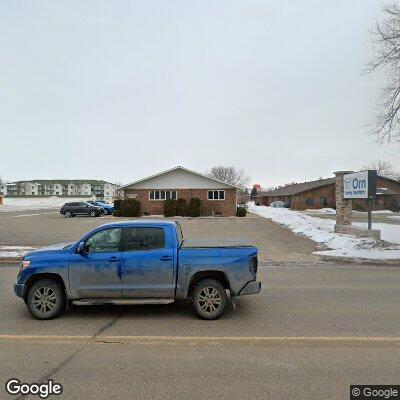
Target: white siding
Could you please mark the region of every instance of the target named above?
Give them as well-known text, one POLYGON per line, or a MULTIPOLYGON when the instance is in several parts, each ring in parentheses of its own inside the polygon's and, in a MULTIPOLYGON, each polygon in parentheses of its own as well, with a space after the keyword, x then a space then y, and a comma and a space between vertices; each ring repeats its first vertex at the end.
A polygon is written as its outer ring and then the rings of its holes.
POLYGON ((158 176, 153 177, 129 186, 126 186, 125 189, 197 189, 215 189, 232 188, 232 186, 222 183, 220 183, 212 179, 194 174, 184 170, 177 169, 158 176))

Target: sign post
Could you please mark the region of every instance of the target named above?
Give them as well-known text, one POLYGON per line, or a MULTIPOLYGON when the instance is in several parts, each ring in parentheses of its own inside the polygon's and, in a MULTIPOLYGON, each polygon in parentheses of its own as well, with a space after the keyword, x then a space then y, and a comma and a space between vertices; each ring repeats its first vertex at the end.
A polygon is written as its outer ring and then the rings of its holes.
POLYGON ((376 186, 377 170, 367 170, 343 175, 343 199, 366 199, 368 206, 368 230, 371 230, 372 226, 372 208, 373 202, 376 197, 376 186))

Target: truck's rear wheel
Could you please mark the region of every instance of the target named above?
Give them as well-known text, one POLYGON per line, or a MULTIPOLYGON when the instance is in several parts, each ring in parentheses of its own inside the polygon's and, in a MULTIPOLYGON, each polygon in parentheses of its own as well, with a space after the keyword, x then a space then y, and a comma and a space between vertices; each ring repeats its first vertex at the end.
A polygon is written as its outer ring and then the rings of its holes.
POLYGON ((43 279, 34 283, 30 289, 27 296, 26 301, 29 310, 32 316, 36 319, 46 320, 55 318, 65 310, 66 304, 66 300, 64 291, 60 285, 55 281, 51 279, 43 279))
POLYGON ((197 313, 200 318, 209 320, 216 319, 221 316, 226 306, 227 301, 227 297, 225 289, 221 283, 214 279, 203 279, 196 287, 193 294, 193 304, 197 313))

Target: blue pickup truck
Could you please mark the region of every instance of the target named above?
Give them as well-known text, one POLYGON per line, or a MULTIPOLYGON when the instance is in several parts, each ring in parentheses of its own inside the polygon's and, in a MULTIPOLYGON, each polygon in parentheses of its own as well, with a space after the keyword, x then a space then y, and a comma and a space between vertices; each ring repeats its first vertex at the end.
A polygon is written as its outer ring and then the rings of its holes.
POLYGON ((59 315, 72 304, 165 304, 179 300, 190 301, 200 318, 211 320, 221 316, 228 302, 227 291, 233 297, 259 293, 262 285, 257 279, 257 248, 244 241, 236 240, 192 240, 183 238, 181 227, 178 222, 167 220, 133 220, 104 224, 88 233, 75 243, 56 245, 27 253, 24 257, 14 287, 15 294, 24 300, 32 316, 37 319, 52 319, 59 315))

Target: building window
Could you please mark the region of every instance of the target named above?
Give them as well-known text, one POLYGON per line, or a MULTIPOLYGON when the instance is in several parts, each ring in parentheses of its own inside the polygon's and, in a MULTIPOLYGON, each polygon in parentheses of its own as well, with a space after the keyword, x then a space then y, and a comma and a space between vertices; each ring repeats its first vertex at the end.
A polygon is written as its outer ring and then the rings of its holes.
POLYGON ((306 199, 306 206, 313 206, 313 199, 309 197, 309 198, 306 199))
POLYGON ((323 207, 327 207, 328 205, 328 198, 323 196, 323 197, 320 198, 321 204, 323 207))
POLYGON ((223 190, 209 190, 208 193, 208 200, 225 200, 225 191, 223 190))
POLYGON ((150 190, 149 193, 149 200, 156 201, 172 200, 176 200, 177 198, 177 191, 175 190, 150 190))

